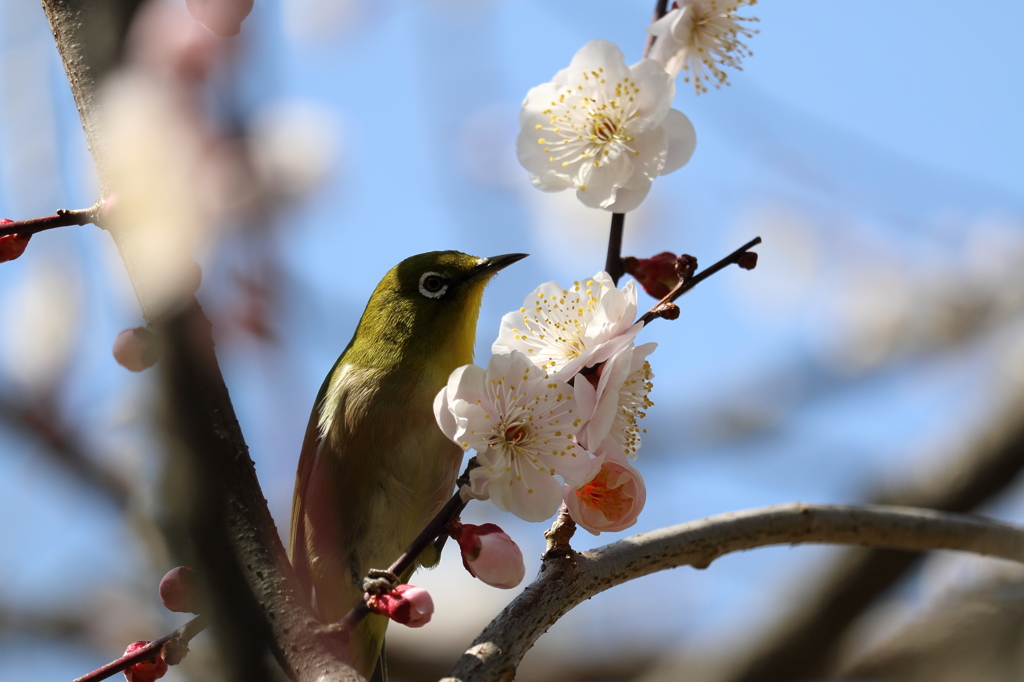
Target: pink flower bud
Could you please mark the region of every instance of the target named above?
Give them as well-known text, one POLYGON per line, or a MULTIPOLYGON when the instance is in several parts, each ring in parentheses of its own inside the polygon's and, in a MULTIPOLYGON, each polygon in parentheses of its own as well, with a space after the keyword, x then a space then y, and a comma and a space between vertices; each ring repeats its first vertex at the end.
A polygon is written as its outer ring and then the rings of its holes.
POLYGON ((200 587, 197 574, 192 568, 181 566, 170 570, 161 580, 159 586, 159 594, 162 602, 170 611, 186 613, 200 613, 200 587))
POLYGON ((122 331, 116 338, 113 348, 113 355, 118 364, 133 372, 140 372, 156 363, 157 359, 157 351, 152 332, 145 328, 135 328, 122 331))
POLYGON ((627 257, 623 258, 624 269, 637 280, 648 294, 657 299, 664 298, 679 282, 679 276, 676 269, 677 256, 670 252, 663 252, 648 259, 640 259, 633 257, 627 257))
POLYGON ((430 622, 434 607, 432 599, 427 591, 421 588, 402 583, 389 592, 376 595, 369 595, 365 600, 370 611, 387 616, 394 621, 409 627, 420 627, 430 622))
MULTIPOLYGON (((6 262, 18 258, 23 254, 32 235, 30 234, 15 234, 0 237, 0 263, 6 262)), ((13 223, 11 219, 0 219, 0 226, 13 223)))
POLYGON ((515 542, 496 524, 488 523, 483 525, 461 524, 452 528, 452 537, 458 541, 462 554, 463 564, 472 575, 489 585, 504 589, 510 589, 519 585, 524 578, 525 568, 522 552, 515 542))
POLYGON ((221 37, 228 37, 236 35, 240 32, 241 23, 246 18, 253 8, 254 0, 186 0, 186 5, 192 17, 204 25, 215 34, 221 37))
POLYGON ((564 500, 572 518, 577 524, 593 534, 620 531, 634 525, 646 502, 646 488, 642 477, 637 470, 625 461, 609 457, 602 462, 600 469, 592 480, 579 488, 564 487, 564 500))
MULTIPOLYGON (((156 651, 154 660, 145 661, 141 661, 133 665, 123 672, 128 682, 152 682, 164 676, 168 669, 168 665, 160 655, 160 651, 156 651)), ((149 645, 149 641, 140 640, 133 643, 125 650, 125 655, 131 654, 149 645)))

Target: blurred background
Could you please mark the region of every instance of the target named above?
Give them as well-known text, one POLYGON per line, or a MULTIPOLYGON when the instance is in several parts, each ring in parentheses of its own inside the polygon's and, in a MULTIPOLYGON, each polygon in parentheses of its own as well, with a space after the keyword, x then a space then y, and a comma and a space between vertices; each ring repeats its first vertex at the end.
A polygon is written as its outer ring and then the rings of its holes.
MULTIPOLYGON (((1024 41, 1024 3, 994 0, 981 12, 950 1, 832 3, 769 0, 741 13, 761 18, 743 71, 731 73, 731 86, 698 97, 680 81, 674 106, 691 117, 699 142, 690 164, 657 182, 642 208, 627 216, 624 255, 690 252, 706 266, 757 235, 764 238, 756 271, 725 270, 682 299, 680 319, 653 323, 640 340, 657 342, 653 400, 637 465, 647 479, 648 503, 635 529, 595 538, 580 530, 573 545, 582 550, 638 532, 734 510, 797 500, 824 503, 884 502, 977 512, 1024 524, 1024 262, 1024 41)), ((529 88, 551 79, 589 39, 613 40, 631 63, 641 56, 653 4, 645 0, 485 1, 258 0, 236 39, 193 36, 187 49, 163 44, 184 33, 184 2, 165 0, 134 40, 124 83, 108 106, 149 107, 151 127, 134 131, 156 187, 201 197, 189 246, 203 265, 200 299, 214 321, 219 357, 270 508, 286 536, 298 450, 313 399, 380 277, 401 258, 423 251, 455 248, 481 257, 520 251, 532 254, 488 287, 478 329, 477 363, 485 364, 501 317, 543 281, 570 282, 602 270, 610 215, 584 208, 571 193, 545 194, 533 188, 514 154, 519 104, 529 88), (167 67, 168 53, 195 59, 167 67)), ((7 682, 74 678, 116 657, 135 639, 156 639, 185 621, 161 608, 155 586, 171 564, 160 533, 161 450, 154 432, 155 372, 132 374, 116 364, 110 350, 118 331, 144 323, 110 236, 88 225, 40 233, 19 260, 0 265, 0 677, 7 682)), ((635 581, 586 601, 551 629, 522 663, 519 680, 785 680, 789 679, 1000 680, 1024 676, 1024 569, 1005 562, 941 552, 926 557, 822 547, 784 547, 726 556, 701 572, 687 567, 635 581)), ((99 190, 74 104, 42 9, 31 1, 1 0, 0 28, 0 216, 19 220, 92 205, 99 190)), ((486 623, 516 595, 473 581, 450 550, 438 569, 416 576, 438 605, 433 622, 419 631, 392 627, 388 638, 394 681, 439 678, 486 623)), ((475 502, 463 518, 500 523, 524 548, 528 578, 537 570, 546 524, 529 524, 475 502)), ((166 680, 216 680, 202 636, 166 680)))

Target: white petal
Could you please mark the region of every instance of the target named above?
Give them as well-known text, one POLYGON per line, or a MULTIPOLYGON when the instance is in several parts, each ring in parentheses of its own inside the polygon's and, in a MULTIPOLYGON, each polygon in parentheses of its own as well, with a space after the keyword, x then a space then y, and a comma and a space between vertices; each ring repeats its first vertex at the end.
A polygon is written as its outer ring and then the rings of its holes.
POLYGON ((433 405, 434 412, 436 421, 444 434, 450 439, 454 440, 457 429, 457 425, 456 420, 449 408, 447 396, 447 387, 440 390, 436 396, 433 405))
POLYGON ((630 70, 626 67, 623 52, 613 43, 602 40, 592 40, 585 45, 576 53, 567 69, 558 75, 568 72, 568 77, 575 78, 581 73, 604 69, 603 77, 609 82, 614 83, 631 76, 630 70))
POLYGON ((551 153, 543 150, 550 149, 537 141, 544 138, 544 130, 536 130, 535 125, 528 122, 537 119, 529 119, 527 123, 521 130, 516 142, 516 149, 518 160, 523 167, 530 172, 532 181, 535 186, 545 191, 555 192, 574 187, 574 178, 557 162, 550 161, 551 153))
POLYGON ((626 154, 621 154, 610 161, 604 162, 598 167, 591 167, 585 184, 577 190, 577 197, 587 206, 593 208, 604 208, 615 201, 616 190, 628 181, 633 172, 633 163, 628 159, 626 154))
POLYGON ((634 172, 629 181, 623 186, 627 189, 638 189, 644 187, 649 187, 651 182, 662 173, 669 151, 669 145, 666 131, 662 126, 647 132, 637 135, 631 146, 636 153, 629 155, 634 167, 634 172))
POLYGON ((695 149, 696 143, 695 131, 691 122, 683 113, 671 108, 663 123, 667 139, 667 155, 664 166, 660 172, 661 176, 671 173, 685 165, 690 159, 695 149))
POLYGON ((548 108, 552 100, 557 99, 559 87, 556 83, 550 82, 532 88, 527 94, 522 103, 520 113, 519 122, 521 126, 539 123, 543 124, 548 121, 549 115, 539 113, 548 108), (538 115, 541 119, 537 120, 538 115))
POLYGON ((654 129, 660 125, 668 112, 675 95, 675 85, 672 78, 659 63, 651 59, 644 59, 629 68, 640 90, 636 97, 639 117, 630 125, 630 130, 634 134, 654 129))
POLYGON ((534 522, 543 521, 555 514, 562 501, 562 485, 552 476, 545 472, 541 472, 529 465, 523 465, 523 480, 513 480, 512 486, 501 486, 509 488, 503 495, 503 499, 507 504, 507 509, 524 520, 534 522))

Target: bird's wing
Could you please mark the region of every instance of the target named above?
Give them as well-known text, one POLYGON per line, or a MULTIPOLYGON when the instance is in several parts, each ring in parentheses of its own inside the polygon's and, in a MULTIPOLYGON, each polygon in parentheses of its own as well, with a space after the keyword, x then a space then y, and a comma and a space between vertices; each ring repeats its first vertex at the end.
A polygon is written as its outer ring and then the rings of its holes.
POLYGON ((312 600, 313 592, 313 584, 309 565, 307 547, 305 540, 306 535, 305 522, 306 515, 303 506, 303 500, 308 493, 307 489, 311 478, 321 441, 318 423, 319 417, 319 400, 318 400, 309 419, 300 454, 293 499, 289 544, 289 558, 296 572, 306 597, 312 600))

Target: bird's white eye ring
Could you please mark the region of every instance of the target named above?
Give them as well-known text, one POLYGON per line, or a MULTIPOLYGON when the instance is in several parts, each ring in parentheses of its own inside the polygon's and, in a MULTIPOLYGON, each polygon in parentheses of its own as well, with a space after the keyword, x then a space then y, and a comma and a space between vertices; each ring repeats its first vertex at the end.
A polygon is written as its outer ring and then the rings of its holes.
POLYGON ((419 280, 419 292, 425 297, 435 299, 442 297, 446 292, 448 288, 448 283, 440 273, 430 271, 422 274, 419 280))

